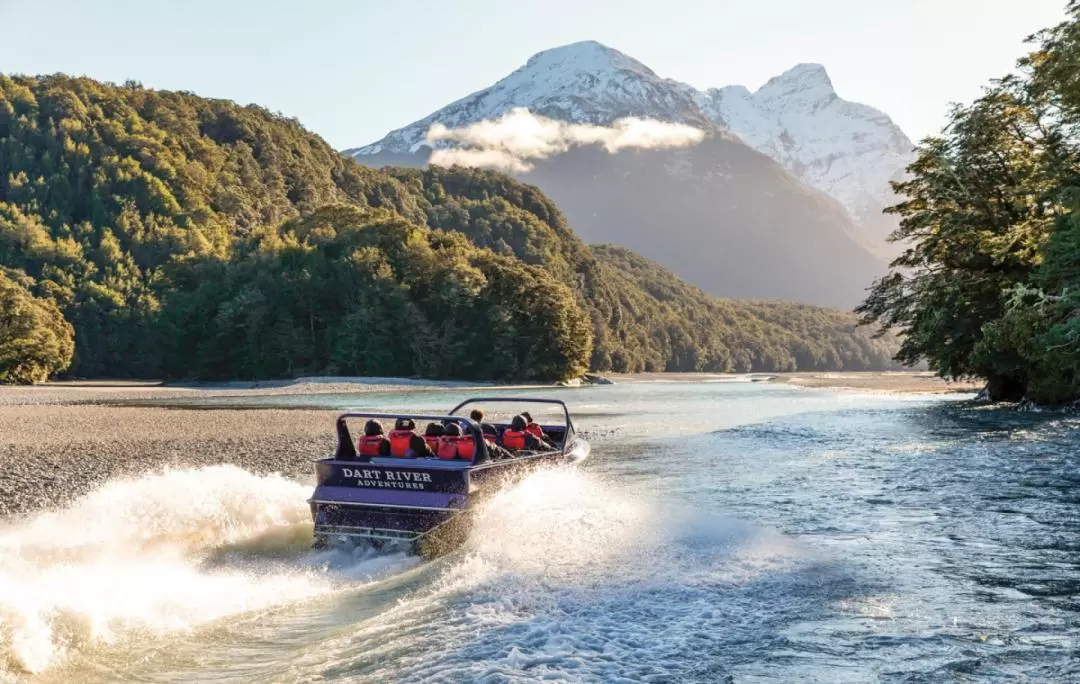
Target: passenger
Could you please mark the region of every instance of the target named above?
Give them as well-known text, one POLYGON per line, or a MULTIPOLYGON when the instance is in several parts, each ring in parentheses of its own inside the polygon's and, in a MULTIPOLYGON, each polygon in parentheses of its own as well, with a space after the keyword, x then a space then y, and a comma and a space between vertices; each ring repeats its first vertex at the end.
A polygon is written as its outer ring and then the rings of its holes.
MULTIPOLYGON (((512 458, 513 454, 509 451, 496 443, 497 435, 493 432, 490 434, 485 433, 484 436, 488 452, 492 459, 497 460, 512 458)), ((491 427, 494 432, 494 427, 491 427)))
POLYGON ((538 423, 534 422, 531 416, 528 412, 523 411, 521 415, 526 419, 527 423, 525 431, 538 439, 542 445, 541 449, 548 450, 553 450, 557 449, 555 442, 545 434, 542 428, 538 423))
POLYGON ((462 431, 458 423, 448 423, 444 429, 444 436, 439 439, 438 456, 441 460, 450 460, 460 458, 473 459, 475 445, 470 441, 463 439, 462 431))
POLYGON ((498 444, 498 429, 493 425, 486 422, 480 422, 482 436, 485 441, 486 447, 491 458, 496 460, 513 457, 511 453, 498 444))
POLYGON ((523 411, 520 415, 526 419, 527 423, 525 431, 537 438, 544 441, 544 434, 542 428, 534 421, 529 412, 523 411))
MULTIPOLYGON (((461 459, 470 461, 474 460, 476 452, 475 436, 465 433, 458 423, 449 423, 444 427, 445 434, 439 440, 438 448, 434 449, 441 460, 461 459)), ((488 454, 493 459, 500 459, 512 457, 510 453, 494 442, 494 435, 482 434, 488 454)))
POLYGON ((439 438, 445 434, 445 429, 442 424, 433 422, 428 425, 425 432, 424 438, 429 448, 433 452, 437 450, 439 438))
POLYGON ((528 421, 524 416, 519 414, 512 419, 511 426, 503 434, 503 446, 512 451, 546 451, 555 448, 543 440, 538 438, 533 434, 527 431, 528 421))
POLYGON ((390 446, 390 456, 401 458, 432 457, 434 454, 429 447, 425 438, 416 433, 414 420, 407 418, 399 418, 395 424, 395 429, 388 434, 390 446))
POLYGON ((390 441, 385 437, 382 425, 377 420, 368 420, 364 428, 364 435, 358 439, 357 448, 358 454, 366 458, 370 458, 376 456, 386 456, 390 454, 390 441))
POLYGON ((497 429, 492 425, 484 421, 485 413, 480 409, 473 409, 470 413, 470 418, 475 422, 480 425, 482 431, 485 435, 490 434, 497 436, 497 429))

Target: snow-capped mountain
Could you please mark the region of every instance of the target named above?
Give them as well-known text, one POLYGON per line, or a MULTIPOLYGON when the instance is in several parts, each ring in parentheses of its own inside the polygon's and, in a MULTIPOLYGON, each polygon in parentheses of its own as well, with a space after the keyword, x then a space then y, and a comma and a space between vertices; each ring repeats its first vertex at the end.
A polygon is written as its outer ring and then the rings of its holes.
POLYGON ((454 128, 485 120, 494 119, 517 107, 526 107, 533 113, 553 119, 575 123, 608 124, 622 117, 637 117, 708 126, 709 122, 695 99, 695 93, 672 87, 671 82, 657 76, 651 69, 618 51, 591 40, 540 52, 530 58, 526 64, 492 86, 454 102, 422 119, 390 133, 379 142, 346 152, 357 155, 388 153, 398 154, 415 152, 423 144, 428 129, 436 122, 454 128))
MULTIPOLYGON (((459 146, 474 154, 441 155, 442 160, 509 169, 553 198, 575 231, 588 242, 621 244, 661 263, 709 293, 720 296, 785 299, 819 305, 849 307, 861 301, 866 287, 886 270, 879 230, 856 224, 853 215, 874 203, 859 192, 874 185, 877 169, 899 133, 883 114, 838 99, 821 67, 799 67, 752 94, 743 87, 706 92, 660 76, 636 60, 596 42, 581 42, 542 52, 496 84, 453 103, 367 147, 345 151, 367 166, 425 167, 436 149, 459 146), (608 134, 586 127, 576 131, 511 112, 518 107, 559 122, 605 126, 618 133, 617 120, 632 117, 697 127, 707 135, 687 146, 554 145, 551 136, 573 135, 597 143, 608 134), (531 154, 527 164, 496 166, 508 154, 553 147, 555 153, 531 154), (435 135, 429 143, 427 135, 436 122, 435 135)), ((903 165, 889 162, 888 174, 903 165)))
POLYGON ((836 93, 823 66, 815 64, 801 64, 772 79, 753 94, 743 86, 730 86, 698 93, 697 100, 708 117, 729 130, 759 151, 768 155, 806 183, 831 195, 842 203, 859 223, 882 239, 890 221, 881 215, 882 208, 894 203, 889 181, 899 179, 914 156, 912 142, 885 114, 869 106, 843 100, 836 93))
POLYGON ((803 63, 776 77, 754 93, 739 85, 701 91, 680 82, 663 78, 635 59, 592 40, 550 49, 532 56, 525 65, 490 87, 467 96, 365 147, 345 151, 356 156, 410 154, 425 145, 425 135, 434 122, 455 128, 501 116, 516 107, 524 107, 536 114, 573 123, 609 124, 618 119, 629 116, 690 124, 709 129, 726 129, 757 150, 773 158, 798 179, 838 200, 875 241, 881 241, 896 221, 881 215, 881 209, 894 201, 888 181, 898 178, 913 157, 913 144, 886 114, 868 106, 843 100, 836 93, 823 66, 803 63))

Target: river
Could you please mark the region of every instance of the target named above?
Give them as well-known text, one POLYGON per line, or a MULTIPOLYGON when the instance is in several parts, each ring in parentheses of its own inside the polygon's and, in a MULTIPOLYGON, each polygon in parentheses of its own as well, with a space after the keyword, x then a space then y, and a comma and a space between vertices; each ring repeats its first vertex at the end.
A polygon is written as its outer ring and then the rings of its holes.
MULTIPOLYGON (((489 502, 465 548, 429 564, 402 556, 311 552, 306 484, 253 475, 231 467, 174 472, 110 485, 62 510, 0 530, 0 645, 0 680, 83 681, 630 682, 813 682, 1080 681, 1080 431, 1080 418, 971 406, 963 396, 891 396, 803 389, 771 384, 657 382, 539 393, 566 399, 593 452, 580 469, 539 472, 489 502)), ((418 391, 402 394, 257 398, 262 403, 447 409, 456 394, 418 391)))

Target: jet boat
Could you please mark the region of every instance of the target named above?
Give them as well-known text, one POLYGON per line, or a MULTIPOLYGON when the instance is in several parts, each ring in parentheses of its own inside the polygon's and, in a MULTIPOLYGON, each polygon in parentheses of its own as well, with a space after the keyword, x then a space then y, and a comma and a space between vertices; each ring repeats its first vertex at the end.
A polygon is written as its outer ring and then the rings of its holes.
POLYGON ((336 420, 337 446, 332 457, 315 462, 316 486, 310 500, 316 547, 398 546, 421 556, 435 557, 459 545, 468 536, 473 512, 485 498, 536 468, 572 464, 583 460, 589 453, 589 444, 576 433, 565 402, 550 399, 481 397, 465 400, 446 415, 426 415, 350 412, 340 415, 336 420), (461 436, 428 438, 434 457, 415 457, 412 451, 363 456, 364 450, 353 437, 348 424, 373 420, 395 424, 404 418, 416 426, 426 422, 460 426, 461 436), (544 439, 531 442, 535 449, 514 449, 521 446, 509 420, 519 406, 538 407, 554 421, 532 424, 529 428, 544 439), (482 425, 468 416, 477 407, 496 420, 482 425))

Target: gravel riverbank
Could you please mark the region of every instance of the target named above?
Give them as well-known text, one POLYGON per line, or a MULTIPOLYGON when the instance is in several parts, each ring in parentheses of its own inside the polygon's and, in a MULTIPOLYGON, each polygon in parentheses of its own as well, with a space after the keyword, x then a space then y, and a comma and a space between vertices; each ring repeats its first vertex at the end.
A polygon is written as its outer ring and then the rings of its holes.
POLYGON ((490 389, 494 386, 474 383, 393 378, 305 378, 289 381, 239 382, 167 386, 155 381, 88 381, 48 383, 36 386, 0 386, 0 518, 53 507, 89 492, 113 478, 141 476, 168 468, 189 468, 231 463, 257 474, 277 473, 304 481, 313 477, 312 461, 331 452, 335 444, 334 421, 337 411, 260 409, 256 410, 205 409, 191 410, 115 405, 133 401, 143 402, 271 395, 348 394, 426 389, 437 390, 490 389))
POLYGON ((0 405, 0 518, 58 505, 86 493, 117 477, 135 477, 169 468, 233 464, 259 474, 277 473, 304 480, 312 476, 312 460, 333 451, 335 411, 283 410, 180 410, 93 405, 17 404, 0 405))
POLYGON ((986 384, 981 381, 946 381, 930 371, 860 371, 856 372, 801 372, 736 374, 702 373, 640 373, 628 375, 609 375, 617 382, 722 382, 729 381, 744 382, 748 380, 763 382, 783 383, 808 388, 881 393, 935 393, 978 392, 986 384))

